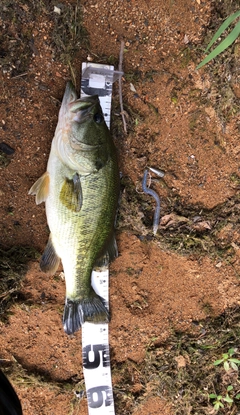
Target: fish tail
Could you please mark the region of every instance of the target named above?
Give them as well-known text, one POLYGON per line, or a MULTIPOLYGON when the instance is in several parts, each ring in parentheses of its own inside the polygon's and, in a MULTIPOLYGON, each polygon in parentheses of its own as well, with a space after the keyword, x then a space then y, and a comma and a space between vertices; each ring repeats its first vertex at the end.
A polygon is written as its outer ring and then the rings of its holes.
POLYGON ((63 317, 63 321, 64 331, 69 335, 79 330, 84 322, 101 323, 105 323, 109 322, 109 313, 105 305, 106 304, 104 299, 96 294, 95 296, 90 298, 86 298, 82 300, 71 300, 67 298, 65 303, 65 307, 63 317))

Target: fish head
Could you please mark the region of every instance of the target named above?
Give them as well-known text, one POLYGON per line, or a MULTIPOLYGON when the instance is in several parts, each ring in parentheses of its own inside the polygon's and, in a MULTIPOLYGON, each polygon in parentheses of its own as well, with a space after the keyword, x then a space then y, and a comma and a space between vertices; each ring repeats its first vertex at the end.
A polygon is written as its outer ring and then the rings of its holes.
POLYGON ((74 149, 77 146, 84 148, 84 146, 100 146, 105 144, 106 140, 105 136, 108 129, 105 122, 100 103, 98 96, 94 95, 80 99, 78 99, 70 104, 69 105, 70 112, 74 113, 73 114, 70 139, 70 143, 74 149))
POLYGON ((98 171, 106 162, 108 158, 108 152, 109 130, 105 122, 98 96, 91 96, 78 99, 76 92, 72 84, 68 82, 65 92, 59 114, 58 126, 55 135, 57 142, 58 151, 61 158, 69 167, 77 169, 80 174, 88 174, 94 171, 98 171))

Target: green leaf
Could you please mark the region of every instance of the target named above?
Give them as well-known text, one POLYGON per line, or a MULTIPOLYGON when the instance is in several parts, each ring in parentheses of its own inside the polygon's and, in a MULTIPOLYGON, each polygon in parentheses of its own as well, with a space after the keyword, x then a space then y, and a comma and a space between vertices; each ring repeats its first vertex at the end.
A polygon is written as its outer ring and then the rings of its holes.
POLYGON ((226 360, 224 363, 224 367, 225 371, 228 371, 229 369, 229 364, 226 360))
POLYGON ((231 397, 227 395, 225 398, 222 399, 228 403, 231 403, 229 404, 233 403, 233 399, 231 398, 229 398, 231 397))
POLYGON ((233 370, 238 371, 238 367, 237 364, 233 363, 235 362, 230 362, 230 366, 231 366, 233 370))
POLYGON ((240 393, 236 395, 235 398, 236 399, 240 399, 240 393))
POLYGON ((233 390, 233 386, 231 385, 230 384, 227 388, 227 391, 229 391, 233 390))
POLYGON ((214 409, 217 410, 221 407, 222 409, 224 406, 221 402, 217 402, 214 406, 214 409))
POLYGON ((212 399, 218 398, 217 397, 217 395, 213 393, 211 393, 210 395, 209 393, 209 398, 212 399))
POLYGON ((208 51, 213 44, 221 35, 224 31, 232 22, 234 20, 238 17, 240 16, 240 10, 236 12, 228 17, 223 23, 215 34, 210 42, 207 47, 205 51, 205 53, 208 51))
POLYGON ((196 69, 199 69, 211 60, 213 59, 221 53, 234 42, 240 33, 240 20, 236 25, 232 31, 216 48, 198 65, 196 69))
POLYGON ((227 360, 229 357, 228 353, 225 353, 222 355, 224 360, 227 360))
POLYGON ((235 358, 230 358, 229 361, 232 362, 237 363, 235 364, 240 364, 240 360, 235 358))
POLYGON ((224 360, 225 359, 222 359, 214 361, 213 365, 216 365, 214 366, 221 364, 224 360))
POLYGON ((236 351, 232 348, 231 347, 228 351, 228 353, 230 356, 231 357, 235 352, 236 351))

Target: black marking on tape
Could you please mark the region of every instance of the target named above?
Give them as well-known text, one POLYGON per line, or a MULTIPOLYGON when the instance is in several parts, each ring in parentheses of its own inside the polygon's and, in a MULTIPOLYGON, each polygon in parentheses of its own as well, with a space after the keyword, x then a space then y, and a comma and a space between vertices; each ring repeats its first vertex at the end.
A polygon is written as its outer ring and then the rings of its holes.
POLYGON ((91 344, 84 347, 82 352, 83 358, 83 365, 85 369, 95 369, 99 367, 101 365, 102 367, 106 367, 110 366, 110 357, 109 348, 108 344, 101 344, 91 345, 91 344), (93 353, 93 357, 92 359, 92 355, 93 353))
POLYGON ((103 406, 104 405, 105 407, 109 406, 113 404, 113 395, 112 388, 106 385, 101 385, 103 386, 99 386, 91 388, 87 390, 87 395, 88 403, 89 407, 94 408, 99 408, 103 406))

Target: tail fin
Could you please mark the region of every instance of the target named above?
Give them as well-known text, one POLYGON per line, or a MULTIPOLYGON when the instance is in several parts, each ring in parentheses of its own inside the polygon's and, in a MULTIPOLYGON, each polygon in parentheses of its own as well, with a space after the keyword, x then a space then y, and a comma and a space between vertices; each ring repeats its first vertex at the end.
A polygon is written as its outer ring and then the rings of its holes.
POLYGON ((109 322, 109 313, 105 305, 104 299, 96 295, 90 299, 88 298, 79 301, 79 300, 74 301, 72 300, 66 299, 65 307, 64 311, 63 320, 64 331, 69 335, 79 330, 84 322, 103 323, 109 322))

